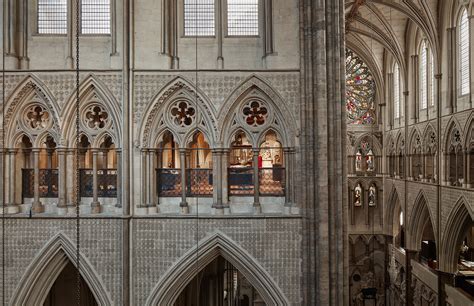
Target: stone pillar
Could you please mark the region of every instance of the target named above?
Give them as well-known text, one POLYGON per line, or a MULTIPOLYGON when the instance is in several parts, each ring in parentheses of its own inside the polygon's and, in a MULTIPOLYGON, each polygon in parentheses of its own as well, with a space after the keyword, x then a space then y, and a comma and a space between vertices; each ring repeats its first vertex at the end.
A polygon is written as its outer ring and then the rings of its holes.
POLYGON ((406 294, 406 305, 414 305, 413 301, 413 297, 414 293, 412 285, 413 281, 412 272, 412 267, 411 262, 412 260, 417 261, 419 256, 419 251, 417 250, 413 250, 405 249, 406 255, 405 260, 406 258, 406 286, 405 290, 406 294))
POLYGON ((181 176, 181 201, 180 205, 181 211, 184 215, 189 213, 189 208, 186 197, 186 188, 187 184, 186 179, 186 149, 181 149, 179 150, 180 154, 180 158, 181 176))
POLYGON ((116 150, 117 164, 117 173, 116 192, 116 207, 121 209, 122 205, 122 183, 121 185, 122 179, 122 151, 119 149, 116 150))
POLYGON ((292 194, 291 190, 292 186, 291 177, 293 170, 293 154, 291 149, 290 148, 286 148, 285 147, 284 152, 283 160, 285 164, 285 206, 287 207, 291 207, 292 205, 292 194))
POLYGON ((260 201, 259 186, 259 167, 258 163, 259 149, 257 148, 253 148, 253 168, 254 176, 253 174, 254 181, 253 179, 254 187, 254 204, 253 202, 254 209, 257 214, 262 212, 261 207, 260 201))
POLYGON ((39 159, 40 149, 34 148, 36 149, 32 149, 34 164, 34 200, 32 206, 32 211, 35 213, 40 213, 44 211, 44 207, 40 201, 39 178, 40 173, 39 164, 39 159))
POLYGON ((222 181, 222 200, 224 208, 229 208, 229 199, 228 194, 229 196, 228 185, 228 169, 230 149, 224 149, 222 152, 222 181))
POLYGON ((142 207, 146 207, 147 205, 147 173, 148 169, 147 164, 148 161, 147 156, 147 150, 142 148, 141 153, 141 181, 143 182, 141 185, 141 201, 140 206, 142 207))
POLYGON ((155 197, 155 202, 157 206, 157 210, 159 213, 159 208, 160 200, 158 192, 158 177, 159 173, 155 170, 158 169, 163 168, 162 163, 162 155, 163 151, 162 149, 158 149, 156 153, 156 166, 154 172, 154 178, 155 178, 154 182, 154 186, 151 187, 154 189, 155 197))
POLYGON ((151 207, 155 208, 153 194, 153 171, 154 165, 153 163, 154 151, 150 149, 147 152, 147 165, 148 167, 146 184, 148 185, 147 192, 147 205, 149 208, 151 207))
POLYGON ((470 162, 469 153, 469 149, 467 149, 462 153, 464 153, 464 157, 463 155, 464 161, 464 169, 463 182, 462 186, 465 188, 467 188, 469 184, 470 180, 470 162))
POLYGON ((67 150, 64 148, 59 148, 58 150, 57 148, 58 158, 58 164, 59 162, 58 169, 59 173, 58 174, 58 213, 61 214, 66 209, 67 204, 66 203, 67 192, 66 187, 66 173, 67 167, 66 156, 67 150))
POLYGON ((4 200, 5 198, 5 192, 4 190, 5 186, 4 182, 5 174, 5 153, 4 155, 5 150, 4 148, 0 148, 0 205, 2 213, 5 213, 4 209, 4 205, 6 204, 4 200))
POLYGON ((446 289, 446 285, 449 285, 454 287, 455 283, 455 275, 451 273, 439 270, 437 271, 438 279, 438 304, 436 305, 443 306, 447 305, 446 300, 447 296, 446 289))
POLYGON ((94 213, 99 213, 101 212, 101 208, 100 203, 98 199, 98 171, 97 162, 99 151, 96 149, 92 149, 92 162, 93 182, 93 199, 91 205, 91 213, 96 214, 94 213))
POLYGON ((297 199, 301 202, 303 214, 303 252, 302 271, 305 288, 301 305, 349 305, 349 279, 345 272, 348 265, 347 251, 345 247, 349 244, 345 229, 348 223, 347 190, 346 118, 344 85, 345 81, 344 12, 344 0, 323 0, 319 1, 301 0, 300 5, 301 71, 300 76, 304 90, 301 96, 301 124, 300 143, 302 161, 298 163, 299 171, 298 184, 305 185, 297 199))
POLYGON ((213 170, 213 181, 214 189, 213 187, 214 199, 213 208, 217 209, 216 210, 216 214, 224 214, 223 197, 223 192, 222 188, 223 184, 223 169, 222 165, 223 155, 223 151, 220 149, 216 149, 212 151, 214 161, 213 170))

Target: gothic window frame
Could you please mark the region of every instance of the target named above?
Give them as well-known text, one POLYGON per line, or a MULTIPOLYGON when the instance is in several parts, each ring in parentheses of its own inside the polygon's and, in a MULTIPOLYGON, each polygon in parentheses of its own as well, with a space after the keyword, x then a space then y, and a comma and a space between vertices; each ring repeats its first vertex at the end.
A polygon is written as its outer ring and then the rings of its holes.
MULTIPOLYGON (((80 8, 79 15, 80 17, 79 28, 78 30, 80 35, 85 36, 111 36, 114 29, 112 27, 112 14, 114 14, 113 9, 115 0, 109 0, 105 2, 108 2, 108 32, 96 32, 98 33, 90 32, 84 32, 84 24, 83 26, 84 18, 84 14, 83 10, 85 5, 84 2, 90 0, 80 0, 79 3, 79 10, 80 8)), ((98 20, 93 20, 96 24, 98 20)), ((89 3, 90 5, 94 5, 94 3, 89 3)), ((93 0, 96 1, 98 0, 93 0)))
POLYGON ((223 16, 222 21, 222 25, 221 25, 224 30, 225 36, 227 38, 258 38, 262 36, 262 32, 264 31, 264 27, 262 25, 262 21, 264 16, 263 7, 262 3, 266 0, 256 0, 257 10, 257 34, 229 34, 229 1, 236 1, 234 0, 216 0, 218 1, 222 1, 223 16))
POLYGON ((193 29, 186 26, 187 18, 186 12, 187 1, 191 1, 195 2, 204 0, 181 0, 181 11, 180 15, 182 18, 181 25, 182 27, 181 34, 183 38, 216 38, 218 31, 219 23, 218 25, 219 20, 218 15, 221 12, 218 12, 218 1, 222 0, 209 0, 209 6, 212 2, 213 9, 212 7, 213 15, 212 13, 213 19, 213 26, 208 27, 210 30, 212 27, 212 34, 206 34, 208 33, 202 34, 196 32, 198 31, 193 29), (187 29, 190 29, 190 31, 196 31, 193 33, 187 33, 187 29))
POLYGON ((446 140, 446 159, 445 163, 447 164, 445 177, 447 182, 454 186, 461 186, 465 179, 464 168, 464 144, 462 138, 461 130, 455 125, 451 127, 446 140))
POLYGON ((377 88, 374 75, 367 64, 359 55, 349 48, 346 48, 345 53, 346 58, 345 67, 346 91, 345 99, 346 115, 347 124, 366 126, 372 126, 377 124, 377 111, 376 107, 377 95, 377 88), (360 69, 364 72, 359 72, 360 69), (362 95, 359 93, 365 93, 362 95))
POLYGON ((471 91, 470 86, 471 77, 470 74, 471 63, 470 65, 470 28, 469 15, 467 9, 463 7, 459 13, 457 24, 458 31, 457 32, 457 47, 458 67, 457 71, 459 88, 458 89, 459 96, 464 96, 470 94, 471 91))
POLYGON ((401 78, 400 67, 398 63, 396 61, 393 68, 393 82, 392 86, 393 92, 393 99, 394 115, 394 119, 398 119, 402 118, 402 91, 401 93, 402 88, 401 83, 402 85, 401 78))
POLYGON ((48 6, 48 0, 37 0, 35 7, 36 10, 34 15, 35 17, 35 34, 41 36, 67 36, 69 31, 68 22, 69 24, 69 0, 62 0, 65 7, 65 11, 62 11, 61 14, 65 14, 65 20, 61 20, 61 23, 64 23, 64 27, 61 26, 59 31, 56 27, 54 31, 52 30, 49 32, 45 32, 41 30, 42 28, 40 24, 42 19, 40 16, 41 12, 41 5, 48 6))
POLYGON ((419 88, 418 92, 419 98, 419 104, 420 110, 424 110, 428 108, 429 100, 429 91, 430 93, 429 86, 429 71, 428 67, 430 66, 429 59, 429 47, 427 42, 424 38, 420 44, 419 50, 418 52, 419 56, 418 71, 419 75, 418 82, 419 88))

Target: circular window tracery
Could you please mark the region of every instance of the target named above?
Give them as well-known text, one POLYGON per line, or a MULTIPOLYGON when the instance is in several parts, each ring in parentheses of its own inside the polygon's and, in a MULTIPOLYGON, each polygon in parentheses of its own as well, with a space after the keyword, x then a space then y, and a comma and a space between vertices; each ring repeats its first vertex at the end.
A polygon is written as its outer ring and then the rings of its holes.
POLYGON ((25 113, 25 123, 28 128, 35 130, 41 130, 47 128, 48 125, 50 121, 50 115, 48 111, 40 105, 33 105, 28 108, 25 113))
POLYGON ((85 125, 89 128, 95 130, 104 129, 108 121, 108 114, 101 106, 97 105, 92 105, 87 108, 85 112, 85 125))
POLYGON ((196 112, 194 107, 190 106, 187 102, 183 101, 179 101, 181 102, 177 102, 173 107, 172 105, 170 112, 172 117, 172 121, 177 125, 181 127, 190 126, 193 122, 194 121, 196 112))
POLYGON ((255 127, 264 125, 268 116, 268 109, 260 102, 256 100, 252 100, 244 106, 243 110, 242 110, 244 117, 245 122, 249 125, 255 127))

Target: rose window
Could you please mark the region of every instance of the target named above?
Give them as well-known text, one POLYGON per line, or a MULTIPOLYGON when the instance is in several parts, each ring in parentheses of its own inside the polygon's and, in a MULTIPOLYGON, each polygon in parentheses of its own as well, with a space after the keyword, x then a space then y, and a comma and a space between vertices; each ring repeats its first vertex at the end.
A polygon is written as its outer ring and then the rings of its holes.
POLYGON ((49 122, 50 116, 50 114, 42 107, 38 105, 29 108, 26 113, 26 120, 29 127, 36 130, 40 130, 46 128, 49 122))
POLYGON ((92 129, 101 129, 105 127, 107 122, 108 116, 107 112, 104 111, 101 107, 96 105, 91 107, 86 111, 85 118, 86 123, 87 127, 91 128, 92 129))
POLYGON ((171 109, 171 114, 176 125, 184 127, 185 126, 190 126, 192 123, 196 112, 194 107, 190 106, 185 102, 184 101, 178 103, 174 106, 171 109))
POLYGON ((243 113, 245 117, 245 120, 248 125, 255 126, 260 126, 264 124, 265 124, 266 118, 268 115, 268 111, 266 107, 261 105, 258 101, 253 101, 243 108, 243 113))

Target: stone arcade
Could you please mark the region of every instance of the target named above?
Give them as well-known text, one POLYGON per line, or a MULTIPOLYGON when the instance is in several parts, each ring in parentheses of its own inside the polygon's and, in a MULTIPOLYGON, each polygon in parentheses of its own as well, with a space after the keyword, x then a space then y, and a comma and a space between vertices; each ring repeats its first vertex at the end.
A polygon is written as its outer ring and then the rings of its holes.
POLYGON ((0 205, 2 213, 2 272, 0 296, 6 305, 73 305, 78 299, 77 288, 80 281, 80 305, 216 305, 474 305, 474 116, 472 109, 474 86, 472 1, 444 0, 144 0, 37 0, 25 1, 2 0, 2 129, 0 144, 0 205), (76 207, 80 212, 79 237, 77 241, 76 207), (81 55, 76 59, 76 34, 81 55), (79 80, 76 84, 77 59, 79 63, 79 80), (76 274, 79 254, 80 277, 76 274))

